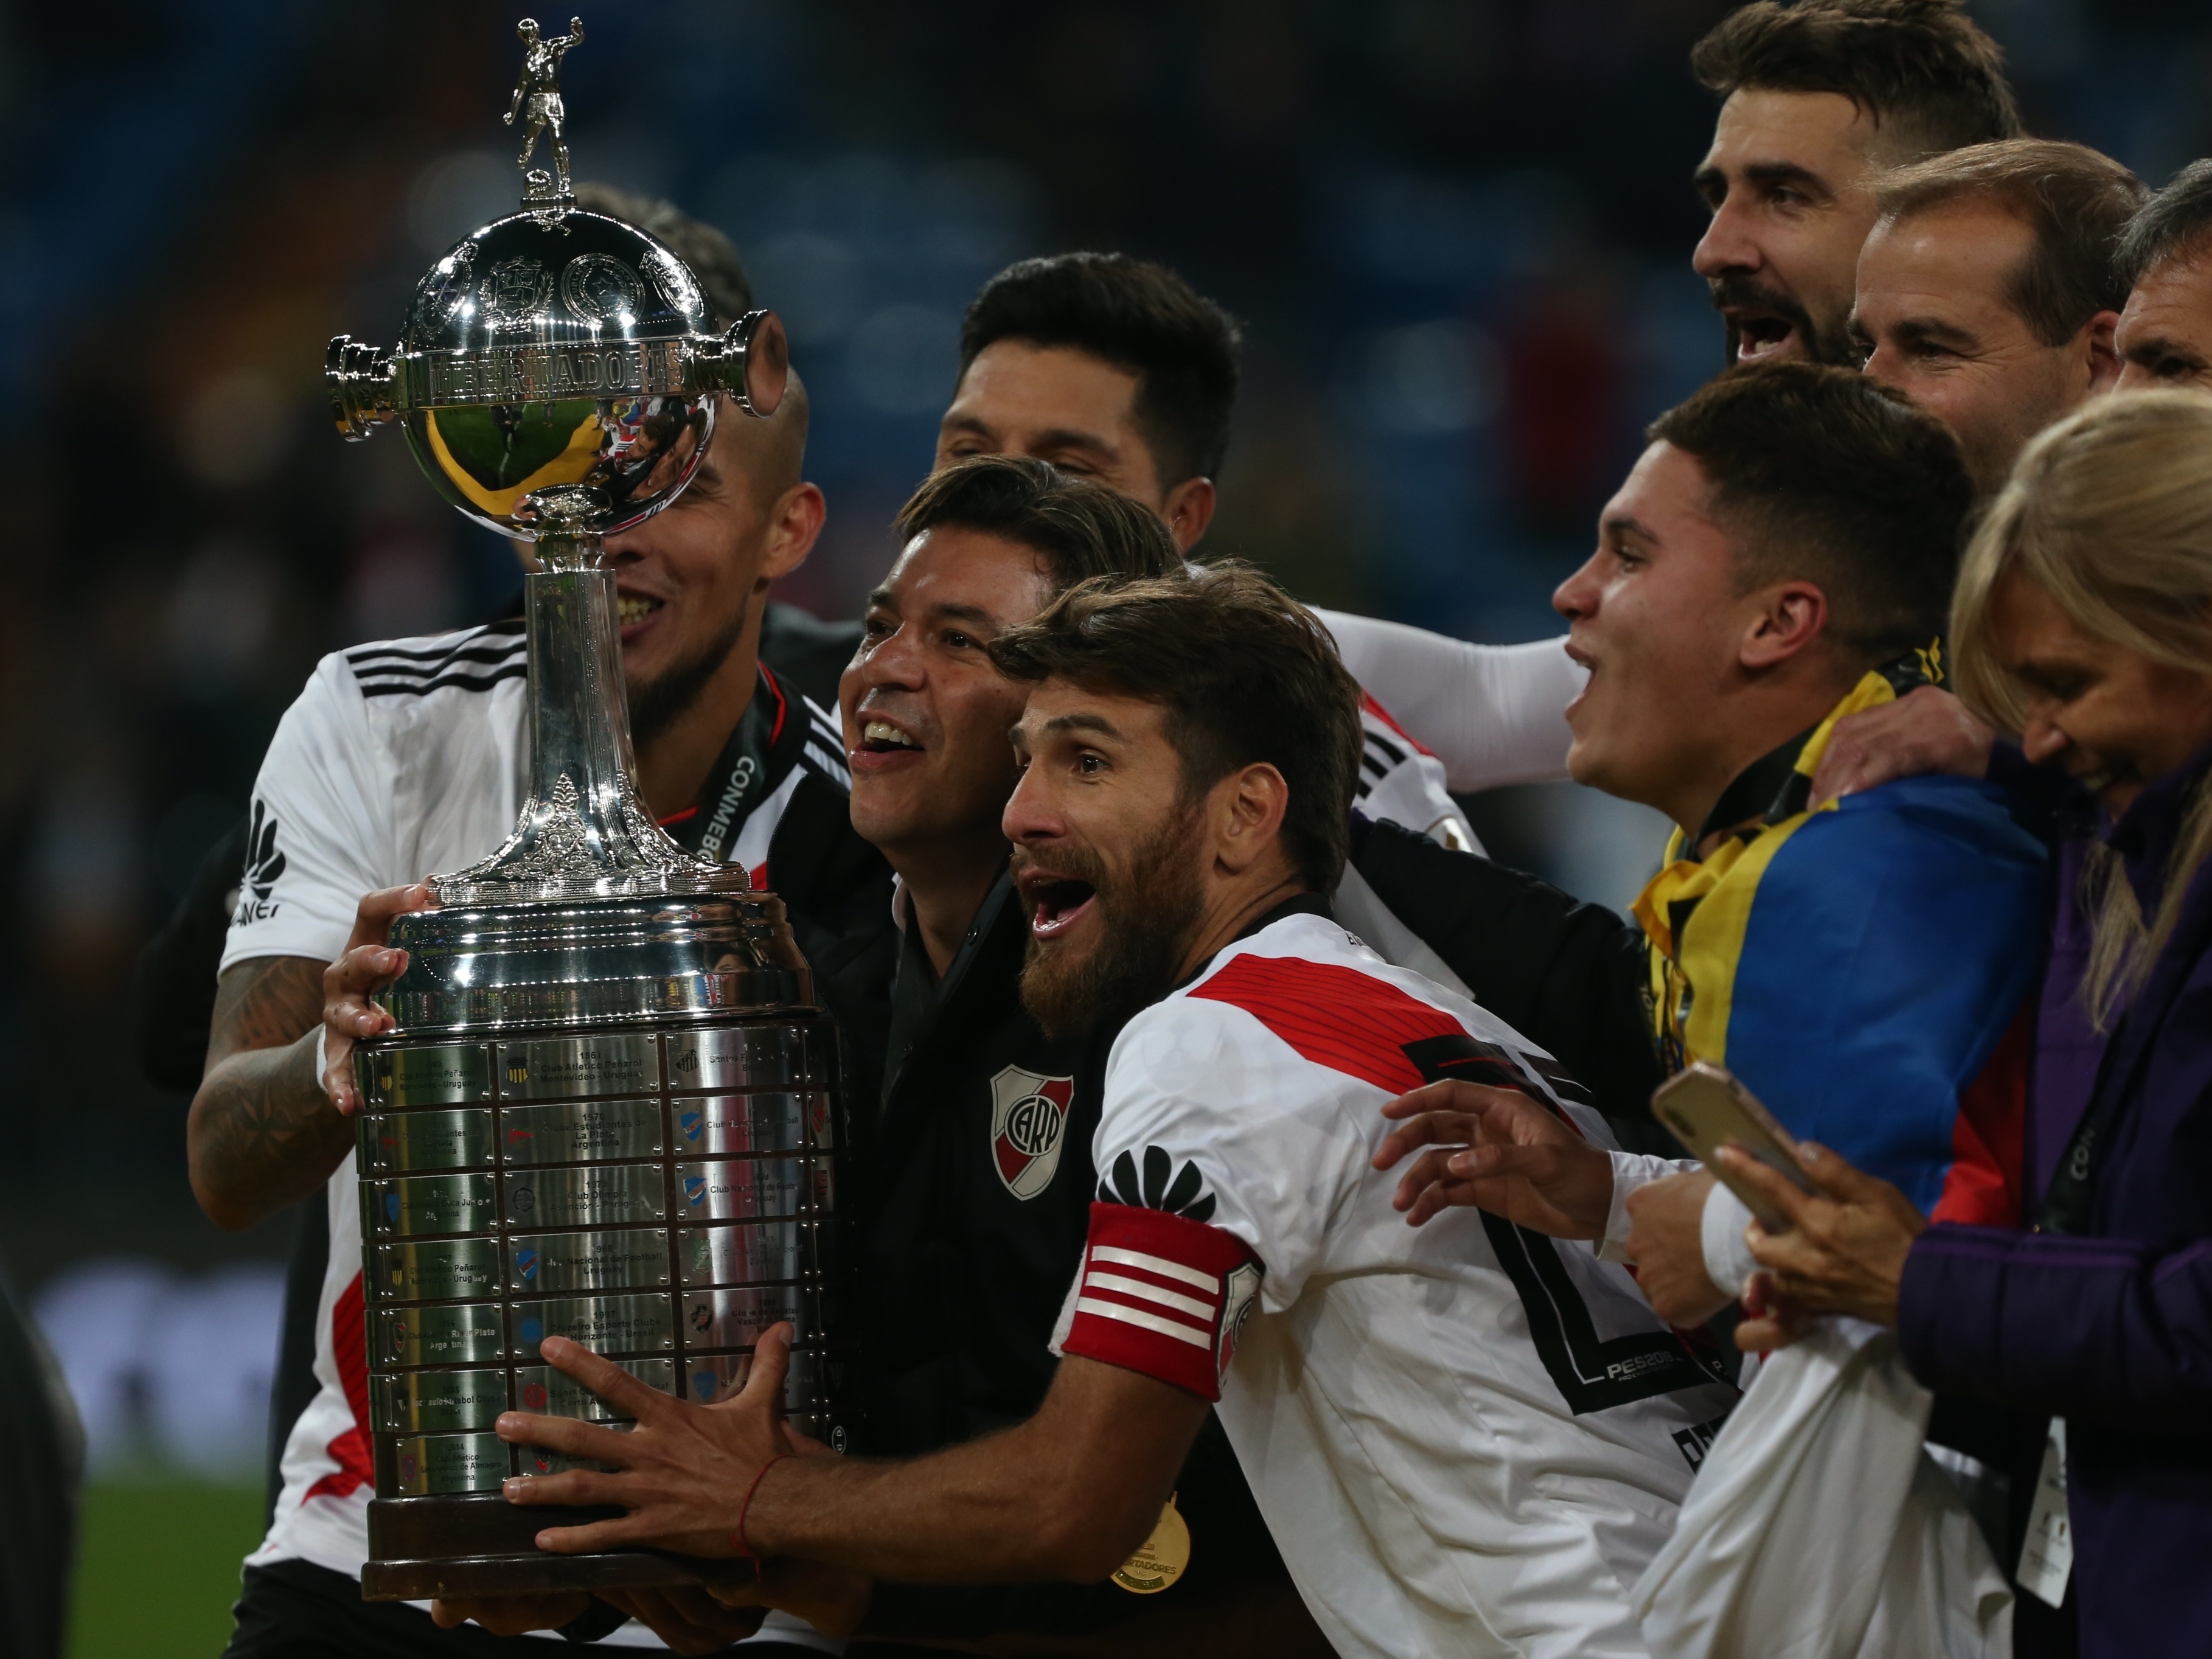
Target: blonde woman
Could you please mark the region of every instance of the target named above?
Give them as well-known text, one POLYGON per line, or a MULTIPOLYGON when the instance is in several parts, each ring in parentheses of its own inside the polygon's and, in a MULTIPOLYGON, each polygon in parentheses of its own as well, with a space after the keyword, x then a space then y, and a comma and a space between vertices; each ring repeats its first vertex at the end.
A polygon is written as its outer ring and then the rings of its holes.
POLYGON ((2106 398, 2048 430, 2029 446, 1967 552, 1954 607, 1953 639, 1960 695, 1977 714, 2017 738, 2028 761, 2064 772, 2101 810, 2101 832, 2081 880, 2092 936, 2083 998, 2109 1042, 2095 1090, 2051 1180, 2035 1232, 1929 1224, 1896 1189, 1814 1148, 1807 1154, 1823 1194, 1808 1198, 1736 1153, 1723 1154, 1793 1218, 1789 1233, 1752 1232, 1753 1253, 1773 1276, 1776 1310, 1746 1329, 1763 1346, 1784 1342, 1797 1315, 1839 1312, 1893 1325, 1915 1376, 1938 1393, 1975 1396, 2057 1419, 2072 1553, 2069 1570, 2049 1527, 2031 1529, 2022 1588, 2057 1602, 2070 1582, 2084 1656, 2212 1652, 2212 395, 2156 391, 2106 398))

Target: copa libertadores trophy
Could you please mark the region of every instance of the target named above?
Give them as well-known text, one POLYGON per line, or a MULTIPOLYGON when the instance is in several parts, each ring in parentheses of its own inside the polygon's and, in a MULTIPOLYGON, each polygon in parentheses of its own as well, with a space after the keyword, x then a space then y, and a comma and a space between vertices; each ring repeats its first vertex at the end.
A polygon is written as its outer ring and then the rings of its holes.
POLYGON ((539 567, 527 577, 529 795, 509 840, 480 864, 431 879, 440 907, 400 918, 391 939, 410 954, 404 975, 378 999, 397 1026, 356 1053, 363 1269, 375 1480, 363 1593, 374 1600, 681 1582, 726 1568, 640 1550, 561 1558, 535 1549, 537 1530, 590 1512, 507 1505, 502 1480, 561 1468, 555 1455, 506 1446, 492 1430, 508 1407, 611 1420, 618 1414, 541 1360, 544 1336, 573 1337, 655 1387, 711 1403, 741 1386, 757 1337, 780 1320, 798 1328, 787 1401, 796 1427, 839 1444, 839 1360, 824 1315, 831 1255, 834 1036, 776 898, 751 890, 743 866, 699 861, 663 833, 636 795, 611 571, 600 540, 669 505, 708 449, 724 397, 746 416, 771 416, 787 384, 786 336, 774 315, 758 311, 718 331, 695 276, 668 247, 635 227, 574 205, 556 72, 582 29, 549 41, 525 21, 526 65, 510 110, 531 149, 547 137, 554 167, 528 172, 521 208, 456 243, 416 289, 395 350, 336 338, 325 369, 340 431, 355 441, 395 422, 433 484, 470 518, 534 544, 539 567))

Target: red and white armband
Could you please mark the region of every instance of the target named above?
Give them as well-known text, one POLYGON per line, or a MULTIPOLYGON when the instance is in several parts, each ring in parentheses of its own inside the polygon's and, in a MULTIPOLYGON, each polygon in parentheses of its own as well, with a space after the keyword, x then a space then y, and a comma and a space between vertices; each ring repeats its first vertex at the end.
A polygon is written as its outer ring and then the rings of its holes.
POLYGON ((1224 1229, 1156 1210, 1094 1201, 1084 1260, 1054 1346, 1060 1353, 1079 1355, 1139 1372, 1213 1401, 1218 1401, 1243 1326, 1257 1298, 1265 1269, 1245 1242, 1224 1229))

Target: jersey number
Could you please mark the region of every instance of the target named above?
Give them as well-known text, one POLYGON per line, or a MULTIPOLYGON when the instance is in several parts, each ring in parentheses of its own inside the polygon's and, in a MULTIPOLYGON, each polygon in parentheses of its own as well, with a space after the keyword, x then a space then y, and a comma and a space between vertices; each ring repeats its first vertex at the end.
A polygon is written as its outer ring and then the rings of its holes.
MULTIPOLYGON (((1699 1364, 1683 1339, 1668 1331, 1645 1331, 1609 1339, 1600 1338, 1579 1288, 1553 1239, 1484 1211, 1480 1218, 1497 1258, 1521 1297, 1537 1352, 1574 1413, 1579 1414, 1726 1379, 1721 1370, 1699 1364)), ((1428 1038, 1405 1045, 1405 1053, 1427 1081, 1455 1079, 1519 1089, 1552 1108, 1529 1089, 1512 1059, 1503 1050, 1462 1035, 1428 1038)))

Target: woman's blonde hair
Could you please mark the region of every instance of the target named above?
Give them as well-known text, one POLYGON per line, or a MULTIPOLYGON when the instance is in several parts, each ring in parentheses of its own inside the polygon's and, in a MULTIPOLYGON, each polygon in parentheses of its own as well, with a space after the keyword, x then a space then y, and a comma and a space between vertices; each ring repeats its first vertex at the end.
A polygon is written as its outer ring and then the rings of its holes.
MULTIPOLYGON (((2005 732, 2022 730, 2027 701, 1994 642, 1994 610, 2004 581, 2016 576, 2043 589, 2081 631, 2164 665, 2212 673, 2212 395, 2162 389, 2100 398, 2032 440, 1967 546, 1954 599, 1950 632, 1959 694, 1970 708, 2005 732)), ((2156 916, 2146 921, 2115 854, 2101 843, 2092 848, 2077 899, 2094 921, 2084 1002, 2102 1030, 2133 995, 2173 927, 2189 880, 2212 852, 2212 792, 2201 787, 2190 805, 2156 916)))

